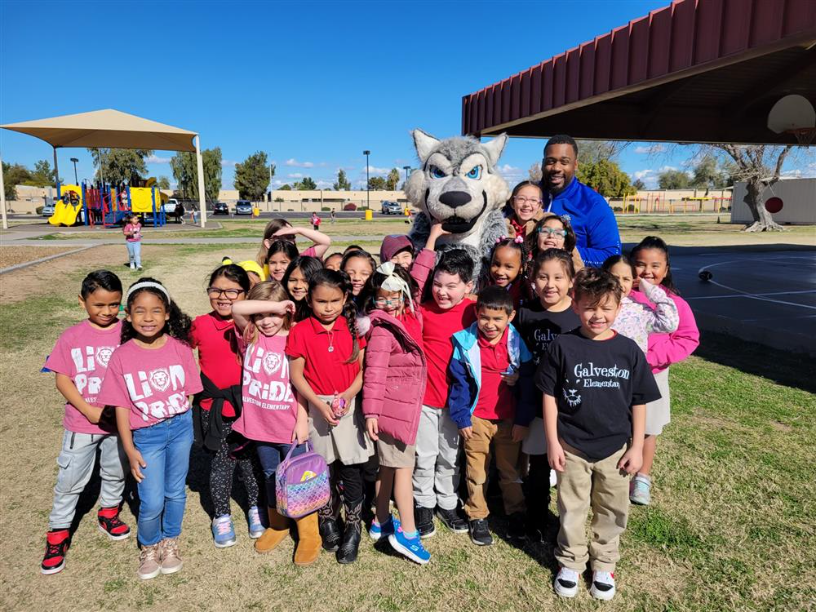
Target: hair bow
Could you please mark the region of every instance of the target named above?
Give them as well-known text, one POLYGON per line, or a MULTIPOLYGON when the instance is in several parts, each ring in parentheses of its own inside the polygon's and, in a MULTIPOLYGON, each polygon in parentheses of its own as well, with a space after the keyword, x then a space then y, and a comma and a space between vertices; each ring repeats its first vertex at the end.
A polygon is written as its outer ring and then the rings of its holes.
POLYGON ((502 242, 507 239, 507 237, 503 235, 501 236, 499 236, 496 240, 496 244, 500 244, 502 242))
POLYGON ((381 285, 382 289, 393 292, 401 292, 407 298, 411 311, 414 312, 414 307, 410 288, 407 282, 395 273, 396 265, 392 262, 388 261, 380 265, 376 271, 386 277, 381 285))
POLYGON ((514 238, 513 242, 517 244, 521 244, 524 242, 524 238, 520 235, 518 235, 514 238))

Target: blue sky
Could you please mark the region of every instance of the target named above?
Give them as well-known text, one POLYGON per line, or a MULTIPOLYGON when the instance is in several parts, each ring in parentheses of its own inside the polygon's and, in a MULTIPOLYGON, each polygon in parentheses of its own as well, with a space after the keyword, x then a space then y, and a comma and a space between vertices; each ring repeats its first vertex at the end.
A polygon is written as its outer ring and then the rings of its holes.
MULTIPOLYGON (((291 182, 309 175, 324 187, 334 181, 338 168, 344 168, 355 187, 365 185, 365 149, 369 149, 372 175, 417 163, 409 132, 417 126, 439 137, 460 133, 461 97, 665 5, 669 0, 590 0, 519 2, 438 1, 418 2, 131 2, 1 1, 0 10, 3 34, 0 38, 0 122, 5 123, 111 108, 200 132, 203 148, 221 146, 224 162, 223 185, 230 188, 235 164, 257 150, 266 151, 277 164, 276 183, 291 182)), ((620 157, 621 166, 633 176, 652 182, 662 166, 682 167, 687 152, 681 149, 650 156, 648 144, 634 143, 620 157)), ((2 130, 0 136, 3 160, 32 166, 37 159, 52 159, 51 147, 39 140, 2 130)), ((541 158, 541 141, 513 138, 500 163, 510 183, 525 178, 530 165, 541 158)), ((90 155, 83 149, 62 149, 59 154, 61 175, 73 179, 70 157, 79 157, 79 180, 94 176, 90 155)), ((168 162, 173 153, 157 151, 149 166, 151 175, 173 177, 168 162)))

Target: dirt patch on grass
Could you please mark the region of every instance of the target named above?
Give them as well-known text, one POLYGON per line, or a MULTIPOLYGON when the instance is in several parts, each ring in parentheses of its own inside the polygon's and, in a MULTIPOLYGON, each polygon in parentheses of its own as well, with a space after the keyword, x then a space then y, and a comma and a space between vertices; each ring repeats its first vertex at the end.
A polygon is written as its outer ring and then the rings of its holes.
POLYGON ((58 247, 22 246, 16 244, 12 246, 4 246, 0 247, 0 269, 1 269, 28 262, 77 249, 79 247, 58 247))

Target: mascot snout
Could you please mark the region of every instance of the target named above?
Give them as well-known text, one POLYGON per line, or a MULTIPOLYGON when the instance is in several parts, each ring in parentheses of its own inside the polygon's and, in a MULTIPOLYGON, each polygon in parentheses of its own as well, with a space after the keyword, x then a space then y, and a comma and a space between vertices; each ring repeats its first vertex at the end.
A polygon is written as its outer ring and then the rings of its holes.
POLYGON ((442 203, 452 208, 456 208, 470 203, 471 199, 470 193, 462 191, 447 191, 440 195, 439 200, 442 203))

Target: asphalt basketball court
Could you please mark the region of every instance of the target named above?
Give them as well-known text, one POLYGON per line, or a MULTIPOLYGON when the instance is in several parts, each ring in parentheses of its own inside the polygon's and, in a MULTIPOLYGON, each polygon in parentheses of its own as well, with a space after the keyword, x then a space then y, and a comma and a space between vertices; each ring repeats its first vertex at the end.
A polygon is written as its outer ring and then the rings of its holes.
POLYGON ((671 248, 672 268, 676 284, 691 307, 701 330, 718 331, 777 348, 816 355, 816 248, 776 250, 741 249, 737 247, 721 248, 679 248, 671 248), (700 271, 711 274, 710 280, 705 281, 700 278, 700 271))

